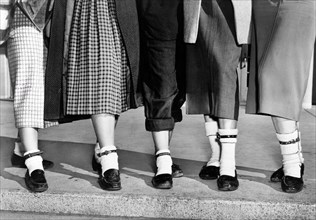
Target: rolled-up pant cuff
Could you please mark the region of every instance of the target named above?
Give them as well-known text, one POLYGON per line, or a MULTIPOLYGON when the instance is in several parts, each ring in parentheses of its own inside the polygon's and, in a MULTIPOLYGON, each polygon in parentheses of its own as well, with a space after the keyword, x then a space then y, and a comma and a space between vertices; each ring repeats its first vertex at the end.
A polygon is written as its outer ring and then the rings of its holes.
POLYGON ((147 131, 156 131, 173 130, 174 128, 174 119, 172 118, 169 118, 165 119, 146 119, 145 123, 145 127, 147 131))

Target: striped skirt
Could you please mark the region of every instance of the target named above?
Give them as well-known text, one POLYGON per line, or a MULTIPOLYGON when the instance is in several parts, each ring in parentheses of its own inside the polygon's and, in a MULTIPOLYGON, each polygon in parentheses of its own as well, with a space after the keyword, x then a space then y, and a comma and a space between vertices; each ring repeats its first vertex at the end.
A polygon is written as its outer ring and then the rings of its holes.
POLYGON ((105 113, 107 114, 118 115, 122 112, 127 110, 127 80, 130 74, 127 57, 119 27, 116 15, 115 0, 76 0, 70 35, 69 46, 67 85, 67 114, 72 115, 88 115, 105 113))

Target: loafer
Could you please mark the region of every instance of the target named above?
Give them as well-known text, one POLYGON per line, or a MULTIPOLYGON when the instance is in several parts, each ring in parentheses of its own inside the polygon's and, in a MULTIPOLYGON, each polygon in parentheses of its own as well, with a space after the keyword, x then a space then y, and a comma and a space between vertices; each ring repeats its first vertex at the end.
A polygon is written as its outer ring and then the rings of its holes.
POLYGON ((159 174, 161 175, 157 175, 152 178, 152 183, 155 188, 160 189, 171 189, 173 185, 172 175, 170 174, 159 174))
POLYGON ((218 189, 221 191, 233 191, 238 189, 239 183, 238 179, 237 178, 237 172, 235 172, 235 177, 230 176, 226 175, 221 175, 217 180, 218 189))
POLYGON ((183 172, 181 168, 180 169, 179 165, 175 164, 172 164, 172 177, 174 178, 178 178, 183 176, 183 172))
POLYGON ((289 176, 283 176, 281 183, 281 187, 284 192, 291 193, 295 193, 299 192, 303 189, 304 183, 303 179, 304 171, 304 164, 301 164, 301 176, 300 178, 289 176))
POLYGON ((272 174, 270 178, 271 182, 281 182, 283 177, 284 177, 283 167, 280 168, 272 174))
POLYGON ((218 178, 219 174, 219 167, 213 166, 208 166, 204 165, 201 169, 200 174, 199 172, 199 176, 201 179, 208 180, 213 180, 218 178))
POLYGON ((120 174, 119 170, 115 169, 110 169, 106 171, 105 171, 103 175, 103 176, 100 177, 98 182, 99 182, 100 187, 104 190, 112 191, 116 191, 121 189, 121 185, 120 174))
MULTIPOLYGON (((21 156, 17 155, 14 152, 11 157, 11 162, 12 166, 22 168, 27 168, 25 164, 25 158, 21 156)), ((54 164, 52 161, 47 160, 43 160, 43 164, 44 170, 51 168, 55 165, 54 164)))
POLYGON ((45 171, 37 169, 39 170, 34 170, 30 176, 28 170, 26 171, 25 178, 25 183, 28 189, 33 192, 43 192, 47 190, 48 189, 48 185, 44 174, 44 172, 45 171))

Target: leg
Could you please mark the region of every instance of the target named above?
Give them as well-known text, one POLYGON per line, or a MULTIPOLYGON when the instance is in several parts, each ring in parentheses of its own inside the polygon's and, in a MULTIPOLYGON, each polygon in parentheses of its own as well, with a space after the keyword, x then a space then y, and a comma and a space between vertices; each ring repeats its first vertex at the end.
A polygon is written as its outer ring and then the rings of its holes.
POLYGON ((206 136, 208 137, 212 152, 211 158, 209 160, 206 165, 203 166, 198 176, 202 179, 210 180, 215 179, 219 176, 220 156, 220 146, 217 139, 218 129, 218 119, 216 119, 208 115, 204 115, 205 124, 206 136))
POLYGON ((281 186, 283 191, 290 193, 294 193, 298 192, 302 190, 304 184, 303 180, 304 168, 304 159, 302 153, 300 134, 298 126, 298 122, 296 121, 278 117, 272 117, 272 119, 276 132, 277 137, 280 143, 281 153, 283 157, 283 164, 282 168, 273 173, 271 177, 271 182, 277 182, 281 181, 281 186))
POLYGON ((101 178, 99 179, 99 183, 102 189, 112 191, 121 189, 121 185, 119 169, 118 160, 117 150, 114 143, 115 131, 115 127, 116 121, 114 115, 106 114, 97 114, 92 116, 92 121, 97 138, 100 146, 100 150, 98 154, 98 159, 93 162, 94 169, 97 163, 96 161, 100 161, 101 165, 101 170, 98 171, 101 173, 101 178))
POLYGON ((26 158, 25 160, 25 164, 27 168, 27 171, 25 177, 25 181, 27 186, 31 191, 36 192, 42 192, 47 190, 48 186, 44 174, 43 160, 41 156, 40 157, 41 153, 38 148, 38 133, 37 129, 33 128, 20 128, 19 130, 19 134, 21 138, 22 143, 25 148, 24 158, 26 158))
POLYGON ((172 161, 169 148, 169 131, 174 129, 174 120, 171 113, 173 101, 178 92, 177 88, 175 62, 176 58, 176 40, 178 36, 178 11, 180 7, 179 1, 159 0, 154 1, 148 0, 139 0, 141 29, 145 38, 144 42, 146 55, 146 72, 143 76, 144 101, 146 121, 146 130, 151 131, 157 152, 156 153, 157 161, 156 159, 157 171, 151 182, 155 188, 168 189, 172 187, 172 177, 171 172, 172 161))
MULTIPOLYGON (((172 107, 172 116, 174 119, 175 123, 180 122, 181 122, 183 117, 181 108, 185 102, 186 96, 186 91, 185 86, 186 88, 185 82, 186 84, 185 75, 185 64, 184 66, 185 58, 185 46, 181 38, 177 40, 176 53, 176 79, 177 83, 178 93, 173 102, 172 107)), ((183 172, 179 165, 178 165, 174 163, 172 165, 172 174, 173 178, 183 177, 183 172)), ((169 146, 171 146, 170 143, 172 138, 173 132, 173 130, 169 130, 169 146)))
POLYGON ((237 189, 239 185, 238 178, 237 180, 237 175, 235 163, 235 150, 237 139, 238 130, 237 129, 237 120, 229 119, 219 119, 219 139, 221 146, 220 172, 220 176, 217 182, 219 190, 226 191, 232 191, 237 189))
POLYGON ((43 35, 41 32, 37 32, 30 22, 18 8, 16 8, 13 22, 16 27, 14 37, 10 38, 7 45, 8 51, 8 56, 11 80, 14 94, 14 112, 16 125, 21 139, 21 143, 24 147, 23 159, 27 170, 25 177, 26 186, 33 192, 44 192, 48 187, 44 173, 44 169, 42 161, 41 153, 38 149, 38 128, 44 128, 44 83, 46 59, 47 50, 44 44, 43 35))

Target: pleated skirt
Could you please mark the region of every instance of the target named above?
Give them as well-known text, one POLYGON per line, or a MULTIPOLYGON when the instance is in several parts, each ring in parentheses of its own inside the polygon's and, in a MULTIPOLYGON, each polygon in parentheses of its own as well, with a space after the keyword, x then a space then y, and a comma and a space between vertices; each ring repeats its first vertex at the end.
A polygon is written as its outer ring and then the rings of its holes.
POLYGON ((126 52, 120 31, 116 14, 115 0, 77 0, 75 4, 72 24, 70 33, 69 50, 69 56, 67 82, 67 114, 74 115, 110 114, 117 115, 127 110, 127 78, 131 76, 126 52))

